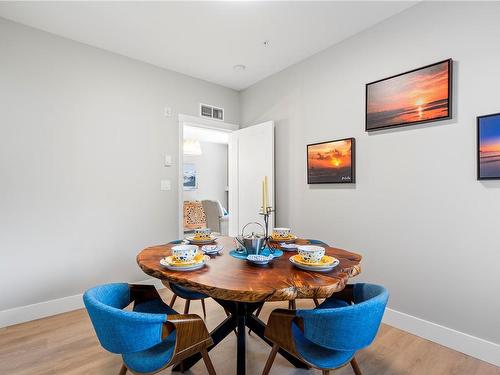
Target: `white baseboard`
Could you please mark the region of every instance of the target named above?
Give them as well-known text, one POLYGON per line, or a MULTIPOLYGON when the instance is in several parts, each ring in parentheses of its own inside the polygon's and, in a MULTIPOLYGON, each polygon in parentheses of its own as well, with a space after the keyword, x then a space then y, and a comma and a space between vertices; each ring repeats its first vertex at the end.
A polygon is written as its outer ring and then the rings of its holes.
POLYGON ((6 310, 0 311, 0 328, 30 321, 58 314, 82 308, 83 307, 82 294, 70 296, 61 298, 42 302, 18 307, 6 310))
POLYGON ((428 321, 388 308, 387 308, 384 315, 383 322, 387 324, 426 339, 479 359, 500 367, 500 345, 450 328, 428 321))
MULTIPOLYGON (((387 308, 384 315, 383 322, 397 328, 447 347, 500 367, 500 345, 492 342, 457 331, 389 308, 387 308)), ((0 311, 0 328, 66 312, 78 309, 83 308, 82 294, 66 297, 6 310, 0 311)), ((150 279, 135 283, 140 284, 153 284, 159 289, 164 288, 159 279, 150 279)))
MULTIPOLYGON (((79 309, 84 307, 82 297, 83 294, 79 294, 70 296, 18 307, 0 311, 0 328, 26 322, 74 310, 79 309)), ((153 284, 159 289, 164 287, 160 280, 156 279, 149 279, 139 282, 133 282, 136 284, 153 284)))

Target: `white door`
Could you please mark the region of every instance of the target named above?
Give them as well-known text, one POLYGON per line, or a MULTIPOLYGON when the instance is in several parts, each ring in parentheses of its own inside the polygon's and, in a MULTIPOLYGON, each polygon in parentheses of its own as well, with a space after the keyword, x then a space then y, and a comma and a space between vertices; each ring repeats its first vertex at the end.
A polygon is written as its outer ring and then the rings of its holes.
MULTIPOLYGON (((269 205, 274 208, 274 121, 269 121, 236 131, 230 134, 228 171, 229 185, 229 212, 231 219, 229 223, 229 235, 234 236, 240 233, 243 226, 247 223, 256 221, 263 224, 263 217, 259 214, 262 204, 262 181, 267 175, 268 183, 269 205)), ((274 215, 270 215, 269 230, 274 227, 274 215)))

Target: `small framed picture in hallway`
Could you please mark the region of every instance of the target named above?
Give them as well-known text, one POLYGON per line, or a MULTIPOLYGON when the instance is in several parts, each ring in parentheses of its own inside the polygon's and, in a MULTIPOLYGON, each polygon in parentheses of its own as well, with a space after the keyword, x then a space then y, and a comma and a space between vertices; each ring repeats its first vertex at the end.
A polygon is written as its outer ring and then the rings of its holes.
POLYGON ((197 174, 196 165, 188 163, 184 163, 183 174, 183 181, 184 179, 183 187, 184 185, 184 190, 196 190, 198 186, 197 179, 197 174))

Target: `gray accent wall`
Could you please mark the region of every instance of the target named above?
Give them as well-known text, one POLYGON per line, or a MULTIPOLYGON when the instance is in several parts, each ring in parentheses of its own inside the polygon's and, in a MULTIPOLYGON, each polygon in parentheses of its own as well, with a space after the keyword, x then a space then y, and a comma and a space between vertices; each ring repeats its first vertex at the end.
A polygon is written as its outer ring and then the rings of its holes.
POLYGON ((498 45, 500 33, 500 3, 457 2, 451 3, 425 2, 410 9, 273 76, 243 91, 241 95, 241 124, 246 126, 272 119, 276 124, 276 177, 277 225, 291 227, 298 234, 327 241, 330 245, 363 253, 363 272, 358 280, 380 283, 388 287, 391 294, 389 305, 393 309, 500 344, 500 243, 498 237, 500 225, 500 181, 476 181, 476 116, 500 111, 500 49, 498 45), (365 83, 452 57, 454 61, 454 112, 452 120, 370 133, 364 131, 365 83), (306 144, 352 136, 356 138, 356 185, 306 185, 306 144))
POLYGON ((197 116, 200 102, 213 104, 224 108, 227 122, 237 123, 239 116, 238 93, 233 90, 156 67, 8 21, 0 19, 0 281, 2 287, 1 310, 78 294, 95 285, 108 282, 129 282, 148 279, 136 264, 136 254, 146 246, 164 243, 177 237, 178 229, 178 113, 197 116), (171 180, 172 191, 160 191, 160 182, 163 178, 171 180), (174 157, 174 166, 163 167, 166 152, 174 157), (165 117, 163 109, 168 106, 172 108, 172 117, 165 117))

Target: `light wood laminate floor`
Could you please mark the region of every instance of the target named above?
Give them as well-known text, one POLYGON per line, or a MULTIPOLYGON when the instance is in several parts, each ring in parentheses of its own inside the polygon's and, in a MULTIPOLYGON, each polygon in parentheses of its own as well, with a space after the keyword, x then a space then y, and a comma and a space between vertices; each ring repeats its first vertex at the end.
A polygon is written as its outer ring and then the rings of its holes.
MULTIPOLYGON (((82 309, 35 321, 0 329, 0 374, 10 375, 25 374, 33 375, 56 374, 118 374, 121 363, 121 357, 107 352, 99 346, 86 311, 82 309)), ((500 368, 481 361, 397 329, 383 324, 375 341, 369 348, 358 352, 357 358, 364 375, 394 375, 398 374, 413 375, 500 375, 500 368)), ((219 375, 231 375, 235 374, 236 350, 235 334, 231 334, 219 345, 209 353, 219 375)), ((256 336, 247 336, 247 374, 252 375, 261 373, 270 350, 268 346, 256 336)), ((297 370, 278 354, 270 374, 311 375, 321 374, 316 370, 297 370)), ((207 325, 211 330, 226 317, 222 308, 212 300, 207 300, 207 325)), ((275 308, 286 307, 287 303, 268 303, 263 308, 261 316, 266 322, 270 312, 275 308)), ((207 373, 203 364, 201 361, 185 374, 191 375, 207 373)), ((191 312, 201 315, 201 303, 195 300, 191 305, 191 312)), ((351 367, 345 367, 332 373, 340 375, 353 375, 351 367)), ((312 301, 298 301, 298 308, 312 308, 312 301)), ((160 292, 165 301, 170 301, 171 292, 165 289, 160 292)), ((184 300, 178 298, 175 307, 178 312, 183 310, 184 300)), ((168 369, 159 374, 170 374, 172 370, 168 369)))

